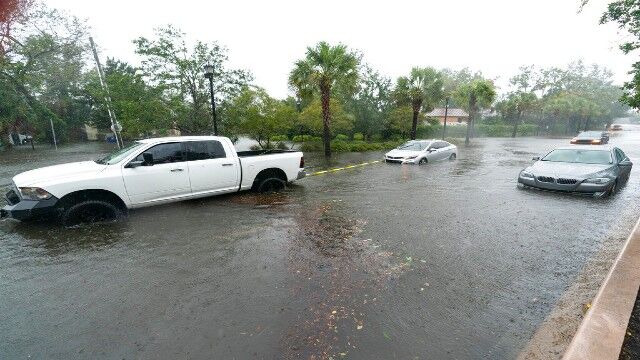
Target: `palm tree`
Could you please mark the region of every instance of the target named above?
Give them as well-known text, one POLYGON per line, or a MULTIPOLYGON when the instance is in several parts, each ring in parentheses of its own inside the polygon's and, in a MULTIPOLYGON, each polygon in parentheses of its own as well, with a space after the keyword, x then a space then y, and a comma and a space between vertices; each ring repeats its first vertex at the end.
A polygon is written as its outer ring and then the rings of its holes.
POLYGON ((469 146, 469 142, 471 127, 474 122, 477 115, 481 109, 489 107, 495 99, 496 95, 495 87, 492 81, 487 79, 479 78, 459 87, 455 92, 454 97, 459 104, 467 104, 466 109, 469 113, 469 118, 467 122, 467 130, 465 142, 465 145, 469 146))
POLYGON ((413 112, 411 134, 411 139, 415 139, 419 115, 421 110, 431 111, 436 103, 442 100, 443 96, 443 83, 442 76, 439 71, 431 67, 423 68, 414 67, 411 71, 409 77, 402 77, 398 78, 396 87, 394 91, 394 96, 399 105, 410 104, 413 112))
POLYGON ((340 44, 332 46, 326 42, 320 42, 314 47, 308 47, 305 58, 296 62, 289 76, 289 85, 296 90, 297 94, 307 95, 312 93, 316 90, 320 90, 323 122, 323 139, 325 156, 331 156, 330 139, 331 141, 330 122, 331 117, 330 110, 331 91, 336 84, 340 84, 340 88, 346 91, 353 91, 358 82, 358 75, 359 57, 349 51, 345 45, 340 44))

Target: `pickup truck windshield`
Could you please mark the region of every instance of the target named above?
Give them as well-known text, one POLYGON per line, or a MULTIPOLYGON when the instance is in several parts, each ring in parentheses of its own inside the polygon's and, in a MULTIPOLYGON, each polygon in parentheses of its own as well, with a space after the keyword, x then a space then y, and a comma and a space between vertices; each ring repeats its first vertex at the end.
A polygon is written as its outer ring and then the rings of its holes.
POLYGON ((596 164, 609 164, 613 162, 609 151, 599 150, 556 149, 544 157, 542 161, 575 163, 596 164))
POLYGON ((94 161, 99 164, 110 165, 115 164, 119 162, 138 149, 144 145, 143 143, 139 142, 135 142, 128 146, 118 150, 100 159, 94 161))

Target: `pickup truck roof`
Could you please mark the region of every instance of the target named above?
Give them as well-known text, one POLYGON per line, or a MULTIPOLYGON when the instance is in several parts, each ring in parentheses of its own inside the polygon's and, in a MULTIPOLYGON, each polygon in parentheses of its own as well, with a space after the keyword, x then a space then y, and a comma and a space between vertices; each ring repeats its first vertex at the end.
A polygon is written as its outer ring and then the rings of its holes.
POLYGON ((173 137, 158 137, 154 138, 142 139, 137 140, 138 142, 145 143, 167 142, 174 141, 185 141, 212 140, 216 140, 220 141, 227 138, 219 136, 175 136, 173 137))

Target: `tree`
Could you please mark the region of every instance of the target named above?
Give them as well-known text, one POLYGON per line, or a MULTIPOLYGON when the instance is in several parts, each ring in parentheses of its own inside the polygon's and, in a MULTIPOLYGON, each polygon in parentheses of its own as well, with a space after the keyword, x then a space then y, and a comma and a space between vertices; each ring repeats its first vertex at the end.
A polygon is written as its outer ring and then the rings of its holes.
POLYGON ((262 148, 271 148, 270 138, 276 135, 282 135, 290 128, 298 114, 294 108, 289 106, 283 101, 277 100, 269 96, 264 89, 256 87, 245 87, 238 96, 232 99, 227 110, 227 115, 230 120, 230 126, 238 134, 242 134, 247 135, 258 142, 262 148))
MULTIPOLYGON (((300 113, 300 124, 311 131, 312 133, 317 135, 324 134, 324 107, 320 99, 316 99, 300 113)), ((352 132, 354 124, 354 118, 352 114, 347 113, 336 99, 331 99, 329 110, 331 114, 331 127, 334 133, 339 134, 346 134, 352 132)))
POLYGON ((340 44, 333 46, 325 42, 320 42, 314 47, 308 47, 305 58, 296 62, 289 76, 289 85, 295 89, 298 94, 308 94, 319 88, 322 109, 323 129, 323 140, 325 156, 329 157, 331 153, 330 143, 331 137, 331 111, 330 106, 332 89, 335 85, 339 85, 343 91, 354 91, 358 80, 358 67, 360 59, 344 45, 340 44))
POLYGON ((495 86, 491 80, 479 78, 467 84, 460 86, 456 91, 453 96, 457 103, 462 105, 469 113, 469 118, 467 121, 467 130, 465 144, 468 146, 470 142, 471 127, 481 109, 489 107, 494 102, 496 95, 495 86))
POLYGON ((52 10, 39 3, 28 1, 12 1, 3 4, 1 11, 0 36, 0 83, 6 90, 7 97, 0 98, 0 108, 6 109, 0 116, 0 133, 5 134, 12 131, 19 131, 15 124, 20 124, 20 129, 29 128, 32 135, 49 133, 50 121, 54 123, 58 137, 65 137, 68 129, 78 127, 89 112, 88 104, 82 100, 83 72, 88 47, 86 27, 83 21, 56 10, 52 10))
POLYGON ((411 139, 415 139, 418 122, 418 118, 421 111, 431 111, 435 105, 443 99, 443 81, 442 76, 439 71, 431 67, 421 68, 412 68, 409 77, 399 77, 394 92, 394 96, 399 106, 409 104, 412 109, 412 125, 410 135, 411 139))
POLYGON ((506 118, 511 118, 513 125, 512 138, 516 137, 518 125, 522 122, 522 118, 524 114, 534 109, 537 103, 537 98, 535 94, 531 92, 518 91, 508 94, 506 100, 501 104, 500 108, 506 118))
POLYGON ((344 101, 346 110, 355 116, 354 131, 361 133, 369 140, 373 135, 381 132, 384 126, 384 121, 389 112, 391 103, 390 101, 391 83, 390 79, 383 76, 380 73, 365 65, 363 66, 357 90, 353 97, 348 97, 344 101))
POLYGON ((221 102, 236 95, 252 80, 252 76, 248 71, 237 69, 227 69, 225 64, 228 60, 227 49, 216 43, 207 44, 199 41, 191 48, 187 47, 184 32, 170 25, 165 27, 156 29, 155 38, 151 39, 141 37, 133 41, 136 47, 136 53, 142 56, 142 68, 146 77, 150 80, 152 85, 162 89, 163 95, 170 106, 177 126, 183 133, 209 133, 212 129, 209 101, 210 97, 208 84, 203 75, 203 66, 208 63, 214 65, 214 89, 217 97, 217 101, 221 102))
MULTIPOLYGON (((612 22, 617 24, 619 28, 626 31, 630 36, 626 37, 627 40, 620 44, 620 48, 624 54, 629 54, 640 47, 640 1, 634 0, 617 0, 608 4, 607 9, 602 15, 600 19, 600 24, 603 24, 612 22)), ((630 81, 624 83, 623 88, 624 92, 620 100, 633 108, 640 109, 640 62, 635 62, 632 67, 629 73, 633 76, 630 81)), ((582 0, 582 8, 590 1, 588 0, 582 0)))
MULTIPOLYGON (((123 127, 123 136, 130 138, 140 137, 154 132, 167 130, 173 127, 169 108, 162 98, 161 90, 146 83, 143 77, 137 69, 126 63, 108 58, 104 66, 105 80, 110 91, 111 103, 113 109, 123 127)), ((87 76, 87 83, 84 89, 94 108, 91 118, 92 123, 99 128, 109 128, 110 121, 104 100, 106 95, 101 85, 96 71, 92 71, 87 76)))

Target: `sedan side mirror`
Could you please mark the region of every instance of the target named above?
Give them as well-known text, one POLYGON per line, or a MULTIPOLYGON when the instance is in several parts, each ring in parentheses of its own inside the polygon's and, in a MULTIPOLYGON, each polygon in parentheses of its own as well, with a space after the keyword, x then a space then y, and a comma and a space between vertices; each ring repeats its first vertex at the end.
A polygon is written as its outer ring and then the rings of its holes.
POLYGON ((533 157, 532 160, 537 161, 541 160, 540 159, 540 156, 535 156, 537 157, 533 157))
POLYGON ((438 149, 432 148, 431 148, 427 150, 429 153, 434 152, 438 149))
POLYGON ((144 166, 152 166, 154 163, 153 155, 150 153, 145 152, 145 153, 141 154, 143 155, 144 162, 143 163, 144 166))

